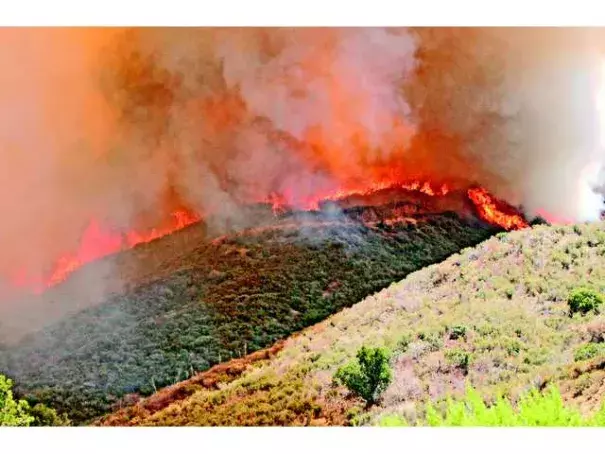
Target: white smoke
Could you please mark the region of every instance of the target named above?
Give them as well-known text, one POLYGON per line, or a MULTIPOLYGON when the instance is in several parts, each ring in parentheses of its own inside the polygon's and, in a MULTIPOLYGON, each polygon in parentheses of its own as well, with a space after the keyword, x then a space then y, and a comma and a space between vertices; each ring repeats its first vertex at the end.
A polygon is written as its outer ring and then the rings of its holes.
POLYGON ((433 123, 456 139, 448 152, 435 150, 433 156, 436 160, 440 153, 455 154, 464 161, 455 168, 455 173, 464 173, 466 168, 480 184, 512 203, 522 205, 528 215, 544 214, 551 219, 574 222, 598 219, 603 203, 602 197, 593 191, 598 170, 604 163, 602 136, 605 123, 598 109, 599 92, 604 82, 602 69, 603 55, 600 43, 604 36, 603 30, 589 29, 509 29, 441 30, 421 32, 421 48, 436 49, 427 59, 426 72, 433 70, 435 74, 411 80, 410 96, 421 96, 422 102, 414 105, 413 110, 421 113, 424 123, 433 123))
MULTIPOLYGON (((600 170, 605 162, 603 135, 605 131, 605 118, 600 110, 599 104, 605 80, 605 74, 602 70, 603 53, 599 50, 599 41, 603 36, 602 31, 582 30, 572 30, 565 33, 560 30, 553 30, 544 33, 535 46, 536 53, 516 61, 521 64, 518 73, 512 78, 511 93, 522 102, 516 124, 522 130, 520 143, 512 147, 511 157, 519 153, 529 158, 519 161, 526 165, 521 183, 523 204, 531 215, 540 212, 551 214, 554 218, 572 222, 597 221, 603 208, 603 195, 596 192, 600 170)), ((522 44, 517 39, 518 51, 522 44)))

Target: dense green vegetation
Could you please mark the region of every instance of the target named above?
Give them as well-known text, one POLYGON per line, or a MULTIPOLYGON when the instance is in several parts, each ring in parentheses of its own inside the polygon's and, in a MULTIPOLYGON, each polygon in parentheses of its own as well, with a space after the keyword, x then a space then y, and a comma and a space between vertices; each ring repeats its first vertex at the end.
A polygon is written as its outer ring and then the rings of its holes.
MULTIPOLYGON (((427 404, 423 417, 418 419, 413 425, 442 426, 485 426, 508 427, 513 426, 538 427, 600 426, 605 427, 605 400, 597 412, 588 416, 582 415, 578 409, 564 404, 560 391, 556 386, 550 386, 546 392, 541 393, 537 389, 533 389, 522 397, 516 405, 507 398, 499 396, 493 404, 486 402, 476 390, 469 387, 464 399, 456 400, 449 397, 440 408, 432 403, 427 404)), ((403 417, 396 415, 384 415, 380 421, 380 426, 405 426, 412 425, 403 417)))
POLYGON ((579 288, 581 289, 575 289, 570 295, 568 299, 568 303, 570 310, 570 315, 577 313, 584 315, 590 312, 599 313, 599 308, 603 302, 603 297, 599 293, 589 289, 579 288))
POLYGON ((42 404, 36 404, 33 408, 25 399, 15 399, 13 395, 13 381, 0 374, 0 426, 62 426, 69 425, 70 421, 67 417, 58 415, 55 410, 49 408, 42 404))
POLYGON ((12 390, 13 384, 12 380, 8 379, 4 376, 0 374, 0 426, 28 426, 34 421, 34 417, 29 414, 30 408, 28 402, 24 400, 16 400, 14 399, 12 390))
MULTIPOLYGON (((308 425, 379 424, 383 417, 396 415, 410 422, 422 421, 426 402, 439 402, 449 396, 456 402, 464 397, 465 389, 472 386, 485 402, 496 402, 499 395, 515 404, 530 389, 541 389, 553 383, 559 387, 566 410, 560 415, 570 415, 577 410, 584 419, 567 418, 581 424, 591 424, 605 396, 605 314, 591 310, 569 316, 569 296, 586 290, 598 300, 605 291, 605 224, 595 223, 566 227, 538 226, 530 229, 498 235, 450 257, 442 263, 428 267, 305 330, 289 340, 274 359, 244 372, 242 376, 216 389, 200 389, 187 397, 177 398, 161 410, 139 411, 133 408, 127 421, 139 425, 263 425, 304 424, 308 425), (387 348, 393 352, 390 362, 393 379, 376 404, 370 407, 332 379, 339 368, 353 361, 363 344, 387 348)), ((545 401, 537 400, 536 409, 555 404, 557 399, 549 395, 545 401)), ((107 424, 121 424, 125 420, 117 415, 103 422, 107 424)), ((519 422, 522 414, 516 410, 510 420, 519 422)))
POLYGON ((134 394, 148 395, 160 388, 183 380, 218 363, 250 353, 317 322, 404 277, 411 272, 441 260, 465 247, 478 243, 494 233, 492 229, 462 221, 455 215, 445 214, 417 224, 380 224, 373 228, 356 222, 334 222, 334 218, 315 217, 313 224, 295 228, 262 229, 213 243, 202 243, 189 256, 179 259, 179 268, 166 277, 140 286, 124 295, 113 297, 101 306, 84 311, 26 339, 18 345, 0 352, 0 370, 15 379, 18 392, 34 404, 40 402, 66 413, 79 424, 111 410, 134 394))

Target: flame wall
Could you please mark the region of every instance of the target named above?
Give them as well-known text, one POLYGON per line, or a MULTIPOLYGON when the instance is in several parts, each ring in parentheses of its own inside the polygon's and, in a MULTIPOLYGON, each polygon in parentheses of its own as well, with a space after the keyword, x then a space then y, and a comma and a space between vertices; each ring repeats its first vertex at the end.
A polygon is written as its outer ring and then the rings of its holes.
POLYGON ((543 29, 148 29, 0 29, 0 174, 0 248, 0 276, 46 275, 64 255, 77 251, 84 233, 91 236, 91 225, 105 229, 94 234, 92 243, 119 250, 121 235, 171 227, 170 220, 176 209, 201 214, 210 212, 238 219, 240 204, 266 199, 276 192, 289 203, 304 207, 339 190, 360 189, 384 182, 422 180, 462 187, 477 183, 533 214, 541 210, 554 217, 572 220, 595 219, 601 201, 592 194, 585 177, 594 177, 603 159, 600 140, 601 123, 596 102, 602 81, 601 29, 543 29))

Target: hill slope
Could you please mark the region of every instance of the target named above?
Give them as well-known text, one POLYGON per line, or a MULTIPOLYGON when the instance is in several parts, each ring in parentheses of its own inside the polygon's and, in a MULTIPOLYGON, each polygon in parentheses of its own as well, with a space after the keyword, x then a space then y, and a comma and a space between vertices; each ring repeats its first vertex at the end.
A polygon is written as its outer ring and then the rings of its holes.
POLYGON ((186 253, 167 254, 174 239, 152 243, 131 252, 145 257, 146 264, 158 249, 164 249, 165 258, 149 267, 154 273, 142 273, 137 286, 63 320, 0 352, 0 371, 14 378, 19 392, 34 402, 40 401, 68 414, 73 421, 81 423, 110 411, 121 402, 150 394, 162 387, 178 382, 219 363, 266 347, 298 330, 317 322, 422 267, 441 260, 464 247, 478 243, 498 230, 472 220, 464 220, 454 214, 416 215, 400 219, 397 205, 387 209, 355 209, 341 217, 327 212, 284 219, 276 224, 209 241, 200 239, 194 227, 178 234, 197 237, 195 244, 187 243, 186 253))
POLYGON ((452 393, 462 393, 466 384, 472 384, 486 397, 502 391, 514 396, 531 386, 542 386, 549 380, 562 386, 566 399, 572 400, 586 412, 592 411, 605 392, 605 358, 602 352, 589 359, 576 355, 583 346, 605 341, 605 319, 604 315, 569 316, 566 300, 570 291, 580 285, 605 292, 605 224, 596 223, 569 227, 540 226, 495 237, 451 257, 441 264, 430 266, 289 339, 261 357, 222 366, 207 375, 202 374, 103 419, 101 424, 118 425, 316 425, 362 423, 374 424, 385 414, 402 414, 413 420, 420 403, 452 393), (395 378, 378 406, 365 413, 360 403, 331 381, 335 370, 353 357, 361 344, 390 347, 395 353, 392 362, 395 378), (457 359, 466 352, 471 359, 467 370, 457 359), (465 327, 466 335, 458 337, 452 335, 453 327, 465 327))

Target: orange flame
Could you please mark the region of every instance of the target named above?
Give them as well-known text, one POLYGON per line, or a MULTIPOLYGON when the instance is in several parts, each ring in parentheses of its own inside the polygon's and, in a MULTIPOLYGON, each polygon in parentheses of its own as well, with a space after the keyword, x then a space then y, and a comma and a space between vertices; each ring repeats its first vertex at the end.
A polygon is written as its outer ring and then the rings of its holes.
POLYGON ((320 201, 337 201, 352 196, 361 196, 370 194, 381 190, 390 189, 401 189, 411 191, 418 191, 431 196, 439 195, 441 196, 446 195, 449 191, 448 186, 444 184, 435 189, 429 182, 414 181, 406 183, 397 183, 389 181, 384 181, 376 183, 365 189, 344 191, 338 191, 333 194, 321 198, 321 200, 316 200, 313 206, 318 206, 320 201))
POLYGON ((472 188, 467 191, 469 197, 476 207, 481 218, 492 224, 498 225, 507 230, 512 230, 525 228, 529 226, 520 214, 508 214, 501 210, 495 198, 488 193, 484 188, 472 188))
POLYGON ((28 275, 25 270, 19 270, 10 278, 13 285, 19 288, 29 288, 35 293, 39 293, 66 280, 69 275, 86 264, 121 251, 132 248, 140 244, 147 243, 184 228, 200 220, 199 216, 185 210, 178 210, 172 213, 172 219, 169 224, 162 228, 155 228, 148 231, 132 231, 125 234, 117 233, 102 227, 95 218, 90 221, 82 236, 76 252, 62 256, 56 261, 52 271, 47 277, 37 278, 28 275))
MULTIPOLYGON (((301 208, 305 210, 318 210, 320 202, 333 201, 337 201, 354 196, 365 196, 382 190, 391 189, 399 189, 411 191, 418 191, 430 196, 442 196, 447 194, 450 190, 446 184, 434 185, 429 182, 413 181, 405 183, 398 183, 393 180, 378 181, 366 187, 359 187, 345 190, 341 189, 328 193, 312 197, 303 202, 301 208)), ((271 204, 274 213, 277 214, 285 211, 288 204, 289 198, 283 194, 272 193, 265 199, 265 203, 271 204)))
MULTIPOLYGON (((172 213, 170 222, 161 228, 156 228, 146 231, 132 231, 122 234, 103 227, 95 218, 90 221, 81 238, 79 246, 74 253, 66 254, 58 259, 49 275, 43 278, 30 277, 25 270, 19 270, 11 275, 11 282, 17 287, 30 289, 37 294, 66 280, 69 275, 84 265, 112 254, 152 241, 180 230, 199 221, 201 216, 186 210, 177 210, 172 213)), ((418 180, 405 183, 399 183, 387 180, 375 183, 365 188, 339 190, 306 200, 302 209, 309 210, 317 210, 321 201, 336 201, 353 196, 362 196, 386 189, 401 189, 421 192, 430 196, 445 196, 450 190, 446 184, 436 185, 418 180)), ((528 225, 520 214, 513 213, 507 214, 499 205, 495 198, 482 188, 473 188, 468 190, 468 196, 475 205, 481 218, 488 222, 502 227, 508 230, 524 228, 528 225)), ((285 211, 289 205, 290 198, 283 194, 271 193, 263 202, 270 203, 276 215, 285 211)))

